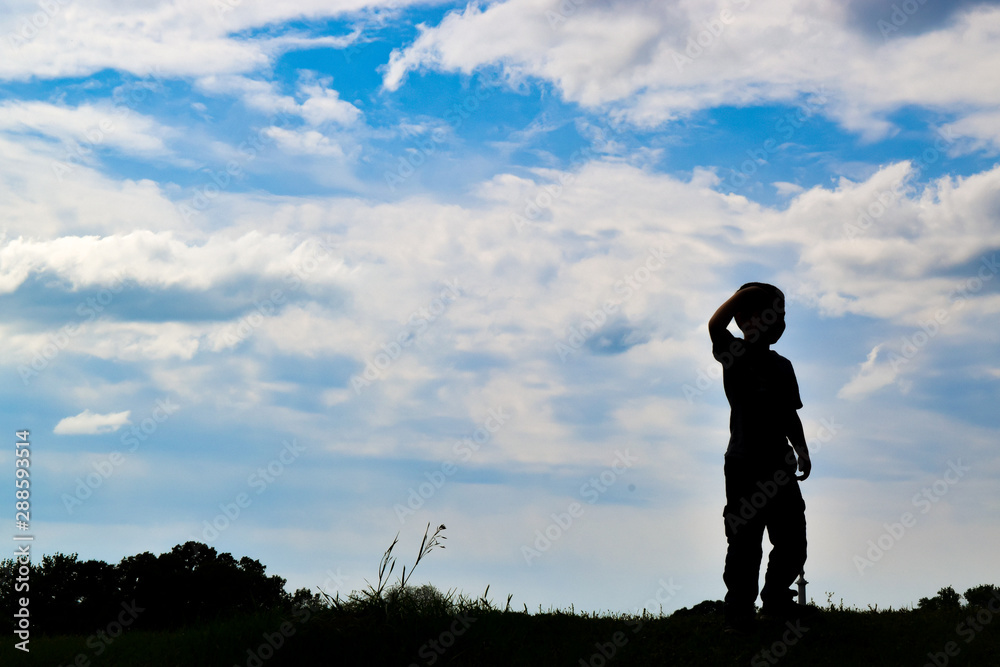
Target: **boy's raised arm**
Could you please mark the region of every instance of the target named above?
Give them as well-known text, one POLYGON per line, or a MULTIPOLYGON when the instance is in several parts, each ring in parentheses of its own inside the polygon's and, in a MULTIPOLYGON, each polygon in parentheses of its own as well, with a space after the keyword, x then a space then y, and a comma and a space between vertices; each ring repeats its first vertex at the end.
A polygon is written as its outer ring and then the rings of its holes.
POLYGON ((743 301, 748 295, 752 295, 754 291, 766 293, 764 290, 756 286, 750 286, 738 291, 718 308, 708 322, 709 333, 713 341, 716 341, 727 328, 729 324, 734 318, 743 308, 743 301))
POLYGON ((710 319, 708 323, 709 332, 712 340, 716 341, 727 328, 729 323, 735 316, 738 311, 739 292, 737 292, 719 307, 710 319))

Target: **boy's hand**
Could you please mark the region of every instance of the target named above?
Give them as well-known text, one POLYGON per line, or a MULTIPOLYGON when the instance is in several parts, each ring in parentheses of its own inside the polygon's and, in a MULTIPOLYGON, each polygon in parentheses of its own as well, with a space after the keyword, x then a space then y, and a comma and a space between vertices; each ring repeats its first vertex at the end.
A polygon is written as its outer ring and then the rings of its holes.
POLYGON ((811 471, 811 462, 809 450, 806 443, 802 425, 797 413, 794 410, 790 412, 787 424, 787 435, 797 460, 797 467, 801 474, 794 477, 798 481, 804 481, 809 475, 811 471))
POLYGON ((766 295, 766 291, 759 287, 755 286, 750 286, 739 290, 720 306, 710 319, 708 325, 711 338, 713 342, 717 341, 733 319, 740 310, 748 294, 753 295, 756 291, 766 295))
POLYGON ((811 460, 807 452, 803 453, 800 453, 798 457, 798 469, 801 474, 794 477, 798 481, 803 481, 808 478, 811 471, 811 460))

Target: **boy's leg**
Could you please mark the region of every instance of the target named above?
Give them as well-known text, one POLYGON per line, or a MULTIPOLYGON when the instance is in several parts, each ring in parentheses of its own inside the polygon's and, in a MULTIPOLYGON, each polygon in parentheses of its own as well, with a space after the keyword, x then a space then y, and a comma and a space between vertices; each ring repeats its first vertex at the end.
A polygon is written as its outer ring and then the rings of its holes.
POLYGON ((765 524, 763 511, 753 505, 751 498, 758 489, 755 484, 756 474, 734 462, 727 461, 725 467, 727 502, 724 511, 725 530, 728 546, 723 577, 727 588, 725 600, 725 615, 727 624, 738 627, 752 622, 755 612, 762 551, 762 541, 765 524))
POLYGON ((761 592, 762 605, 765 611, 781 614, 794 609, 794 594, 791 589, 797 577, 802 570, 806 559, 806 539, 805 506, 797 481, 793 480, 769 502, 766 522, 769 540, 773 546, 769 556, 764 587, 761 592))

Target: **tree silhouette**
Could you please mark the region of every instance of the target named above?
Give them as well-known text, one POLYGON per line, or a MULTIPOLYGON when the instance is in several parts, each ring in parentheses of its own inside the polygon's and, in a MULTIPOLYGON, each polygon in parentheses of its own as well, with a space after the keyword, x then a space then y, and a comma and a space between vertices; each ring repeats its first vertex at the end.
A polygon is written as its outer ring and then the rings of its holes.
MULTIPOLYGON (((284 589, 285 580, 277 575, 268 576, 264 564, 245 556, 238 561, 229 553, 221 553, 202 543, 188 542, 158 556, 148 552, 124 558, 116 566, 94 560, 80 561, 77 554, 56 554, 43 556, 41 563, 30 565, 30 599, 33 630, 49 634, 89 633, 115 620, 127 605, 143 610, 129 620, 129 629, 165 629, 292 605, 293 599, 284 589)), ((13 590, 17 574, 17 563, 10 558, 0 562, 0 612, 12 618, 15 594, 13 590)), ((306 600, 308 591, 300 591, 294 599, 306 600)))
POLYGON ((964 596, 969 605, 973 607, 987 608, 991 601, 995 599, 1000 600, 1000 588, 993 585, 980 585, 971 588, 965 591, 964 596))
POLYGON ((960 607, 961 596, 955 591, 953 587, 949 586, 943 588, 938 591, 938 595, 932 598, 921 598, 918 602, 918 608, 929 610, 939 610, 956 609, 960 607))

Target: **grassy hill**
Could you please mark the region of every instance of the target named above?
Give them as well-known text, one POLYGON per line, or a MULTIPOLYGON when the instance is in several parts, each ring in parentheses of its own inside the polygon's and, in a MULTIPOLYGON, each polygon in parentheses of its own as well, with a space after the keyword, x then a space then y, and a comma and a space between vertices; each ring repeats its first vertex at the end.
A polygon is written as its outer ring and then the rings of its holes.
POLYGON ((560 611, 533 613, 498 608, 485 599, 451 599, 426 586, 385 595, 382 604, 343 603, 322 608, 301 608, 230 619, 169 632, 128 631, 116 637, 101 635, 32 638, 30 655, 13 649, 13 639, 5 638, 0 645, 4 664, 43 665, 217 666, 334 665, 394 666, 467 665, 569 666, 640 665, 802 665, 821 666, 870 665, 889 666, 1000 665, 1000 615, 985 607, 875 611, 827 607, 817 612, 816 618, 799 624, 761 623, 755 632, 734 637, 721 632, 722 618, 713 602, 664 617, 574 614, 560 611))
MULTIPOLYGON (((169 629, 142 629, 136 618, 156 618, 157 609, 146 610, 133 600, 123 600, 113 614, 92 614, 82 626, 102 628, 86 635, 31 635, 29 654, 15 649, 15 636, 0 637, 0 665, 174 667, 254 667, 327 665, 377 667, 488 666, 557 667, 749 665, 870 666, 942 667, 958 665, 997 667, 1000 663, 1000 589, 988 584, 967 590, 963 598, 950 587, 941 589, 935 597, 921 599, 917 609, 885 610, 809 606, 799 622, 759 621, 754 631, 736 636, 722 632, 721 602, 711 600, 666 616, 578 613, 562 610, 532 613, 493 603, 486 592, 478 598, 442 592, 430 584, 415 586, 407 584, 415 566, 444 540, 442 525, 431 536, 426 532, 415 562, 391 587, 388 583, 395 566, 392 543, 379 564, 377 584, 345 598, 303 594, 273 598, 279 601, 258 607, 234 606, 218 596, 198 607, 171 605, 177 595, 145 597, 168 612, 169 629), (184 609, 201 611, 197 623, 181 617, 184 609)), ((263 575, 263 566, 244 557, 242 569, 259 570, 256 583, 275 583, 263 575)), ((192 553, 203 558, 198 571, 216 562, 206 548, 192 553)), ((175 559, 190 552, 180 545, 162 558, 175 559)), ((237 562, 224 554, 217 560, 232 565, 237 562)))

